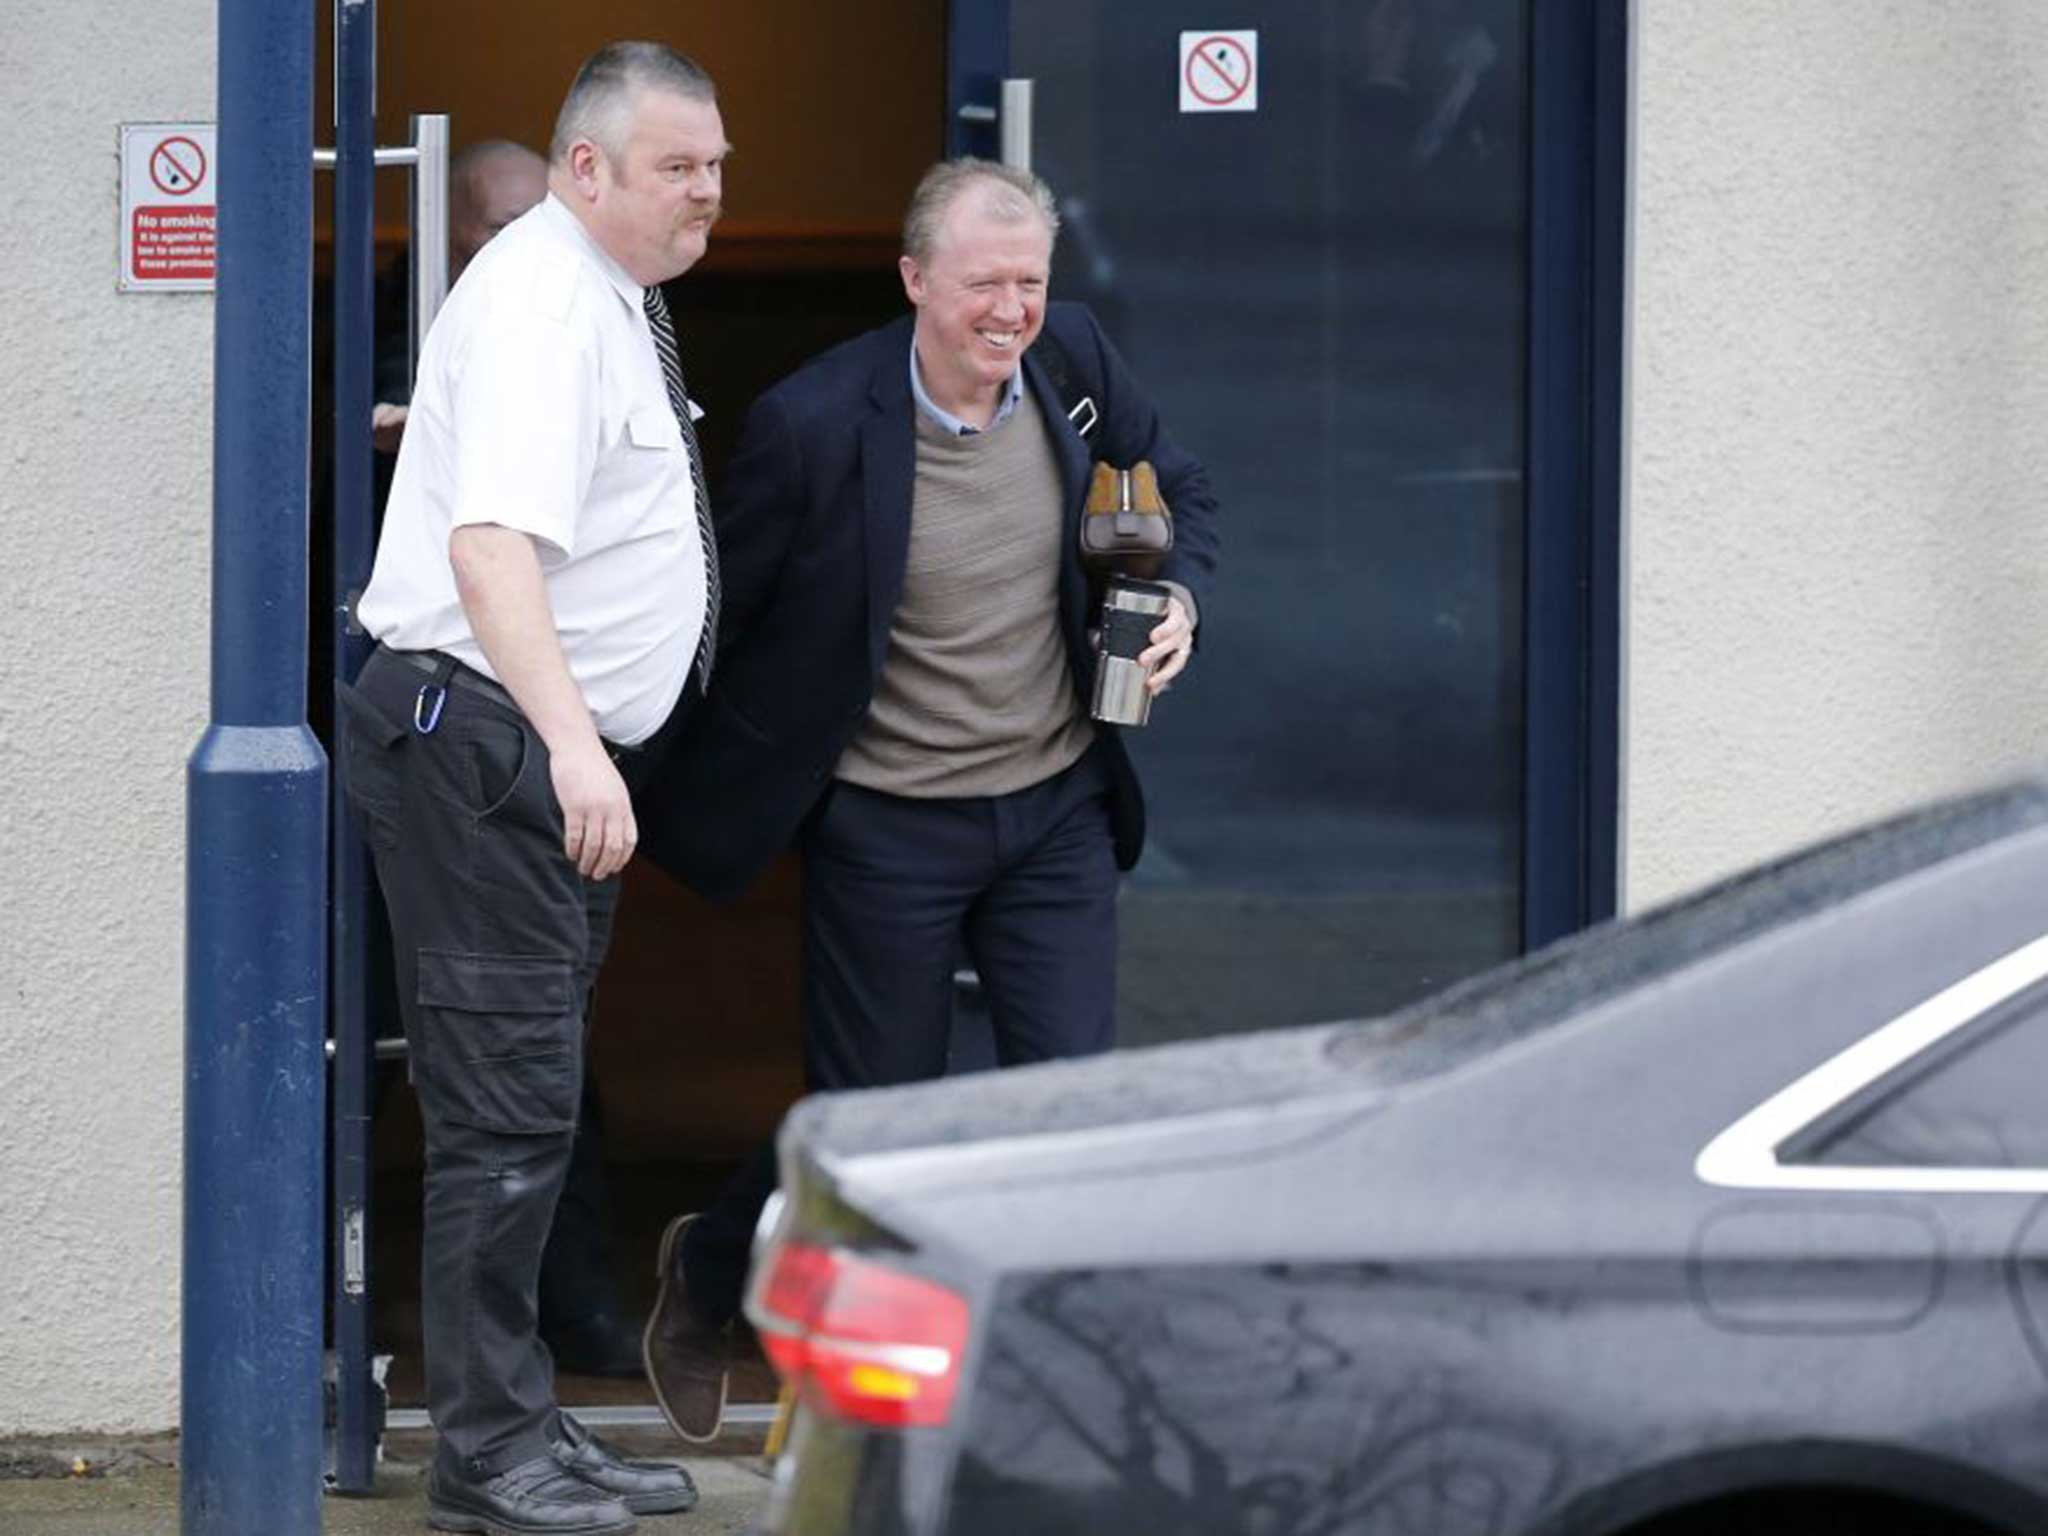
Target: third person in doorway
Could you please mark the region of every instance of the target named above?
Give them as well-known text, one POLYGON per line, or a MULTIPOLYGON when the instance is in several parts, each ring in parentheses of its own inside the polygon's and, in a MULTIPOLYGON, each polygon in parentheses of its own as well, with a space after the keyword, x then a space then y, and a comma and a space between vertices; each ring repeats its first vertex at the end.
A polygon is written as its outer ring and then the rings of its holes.
MULTIPOLYGON (((546 196, 549 165, 545 158, 522 144, 495 138, 471 144, 451 158, 448 169, 448 283, 452 287, 485 244, 546 196)), ((377 402, 373 409, 373 443, 379 453, 395 454, 402 438, 410 394, 409 316, 405 313, 411 274, 404 272, 403 280, 380 285, 379 306, 382 319, 376 345, 377 402)))
MULTIPOLYGON (((1122 466, 1150 459, 1177 526, 1163 578, 1175 594, 1142 659, 1161 692, 1187 667, 1218 541, 1206 472, 1167 435, 1158 413, 1086 308, 1047 299, 1058 213, 1047 187, 1030 173, 982 160, 938 164, 918 186, 906 218, 900 272, 914 314, 828 352, 765 394, 752 408, 715 514, 725 594, 718 679, 665 769, 639 798, 645 851, 713 899, 737 895, 792 843, 803 860, 801 1017, 808 1084, 825 1091, 937 1078, 946 1068, 956 967, 964 951, 986 990, 1001 1065, 1099 1053, 1114 1042, 1117 872, 1136 863, 1144 835, 1140 788, 1117 731, 1089 720, 1092 601, 1077 539, 1091 458, 1122 466), (1056 338, 1100 425, 1084 440, 1033 345, 1044 328, 1056 338)), ((676 1218, 660 1247, 661 1292, 645 1338, 648 1372, 670 1423, 688 1439, 715 1435, 723 1403, 728 1327, 738 1308, 753 1227, 775 1179, 765 1149, 706 1214, 676 1218)))

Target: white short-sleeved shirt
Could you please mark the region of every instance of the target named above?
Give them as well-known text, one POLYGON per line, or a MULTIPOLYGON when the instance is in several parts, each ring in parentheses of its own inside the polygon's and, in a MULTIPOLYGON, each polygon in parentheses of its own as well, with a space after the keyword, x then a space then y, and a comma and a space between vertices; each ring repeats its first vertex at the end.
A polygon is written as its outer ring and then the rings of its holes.
POLYGON ((706 611, 705 571, 691 470, 643 309, 643 290, 603 251, 552 193, 481 249, 452 290, 426 338, 370 583, 357 607, 364 628, 392 649, 442 651, 495 678, 460 604, 448 551, 453 528, 492 523, 535 538, 552 612, 569 668, 603 737, 624 746, 647 740, 667 718, 688 678, 706 611))

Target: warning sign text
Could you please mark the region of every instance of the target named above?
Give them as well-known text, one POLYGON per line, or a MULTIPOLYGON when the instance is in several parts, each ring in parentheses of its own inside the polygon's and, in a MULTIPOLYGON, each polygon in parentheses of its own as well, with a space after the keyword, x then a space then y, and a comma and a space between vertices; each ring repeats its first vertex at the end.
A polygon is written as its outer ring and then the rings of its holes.
POLYGON ((132 275, 137 280, 212 280, 216 274, 215 207, 178 205, 161 207, 141 206, 134 210, 131 235, 132 275))

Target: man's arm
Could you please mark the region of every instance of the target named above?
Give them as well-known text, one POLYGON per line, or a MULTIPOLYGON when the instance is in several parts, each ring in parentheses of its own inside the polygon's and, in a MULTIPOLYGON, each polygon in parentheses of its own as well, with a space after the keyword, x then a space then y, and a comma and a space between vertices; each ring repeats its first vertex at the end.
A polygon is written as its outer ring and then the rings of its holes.
POLYGON ((1159 578, 1185 587, 1199 607, 1213 576, 1218 551, 1217 506, 1205 467, 1177 444, 1167 431, 1157 409, 1090 312, 1079 309, 1079 335, 1070 331, 1069 353, 1089 361, 1101 383, 1100 456, 1123 466, 1145 458, 1154 464, 1162 495, 1173 513, 1174 546, 1167 556, 1159 578))
POLYGON ((512 312, 471 336, 466 351, 454 358, 450 408, 455 493, 448 553, 465 616, 492 669, 549 749, 551 783, 564 818, 564 852, 587 878, 603 878, 621 868, 638 838, 624 786, 604 750, 580 689, 568 671, 544 582, 538 543, 571 554, 594 475, 600 438, 601 377, 593 337, 542 307, 512 312))
POLYGON ((380 401, 373 405, 372 420, 372 444, 375 451, 388 455, 395 455, 400 447, 409 410, 409 405, 380 401))
POLYGON ((759 397, 747 412, 741 435, 713 503, 713 517, 719 549, 721 590, 721 643, 743 635, 773 595, 806 503, 802 491, 802 452, 783 402, 773 392, 759 397))
POLYGON ((538 554, 528 534, 489 523, 454 528, 448 549, 460 599, 471 628, 493 669, 549 749, 551 783, 565 820, 564 852, 586 878, 600 881, 624 867, 639 839, 627 790, 603 746, 582 695, 568 669, 546 593, 538 554))
POLYGON ((1068 340, 1068 352, 1087 357, 1100 384, 1101 457, 1125 466, 1143 458, 1151 461, 1159 477, 1161 494, 1173 513, 1174 545, 1158 578, 1177 589, 1163 620, 1150 632, 1148 646, 1138 659, 1149 671, 1147 687, 1156 696, 1185 669, 1195 644, 1199 604, 1213 574, 1218 545, 1215 501, 1204 466, 1178 446, 1166 431, 1153 401, 1141 388, 1090 312, 1079 310, 1086 334, 1068 340))

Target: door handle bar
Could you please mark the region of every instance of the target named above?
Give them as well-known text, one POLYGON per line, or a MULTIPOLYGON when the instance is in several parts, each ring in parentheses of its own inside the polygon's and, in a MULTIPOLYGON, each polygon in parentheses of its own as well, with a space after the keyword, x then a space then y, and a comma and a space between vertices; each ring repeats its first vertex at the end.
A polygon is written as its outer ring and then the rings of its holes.
MULTIPOLYGON (((421 155, 416 145, 378 147, 374 151, 374 163, 379 168, 416 165, 421 155)), ((313 163, 316 170, 333 171, 337 162, 337 151, 332 148, 316 147, 313 151, 313 163)))
POLYGON ((1028 172, 1032 170, 1033 129, 1035 82, 1032 78, 1005 78, 1001 83, 1001 106, 999 124, 999 156, 1003 163, 1028 172))
POLYGON ((413 138, 419 157, 412 179, 412 356, 415 366, 422 355, 426 334, 448 290, 449 219, 449 116, 445 114, 417 114, 412 117, 413 138))
POLYGON ((956 114, 959 121, 979 125, 998 125, 998 157, 1003 163, 1028 171, 1032 168, 1033 123, 1035 80, 1027 77, 1013 77, 1000 80, 1000 106, 972 102, 961 105, 956 114))

